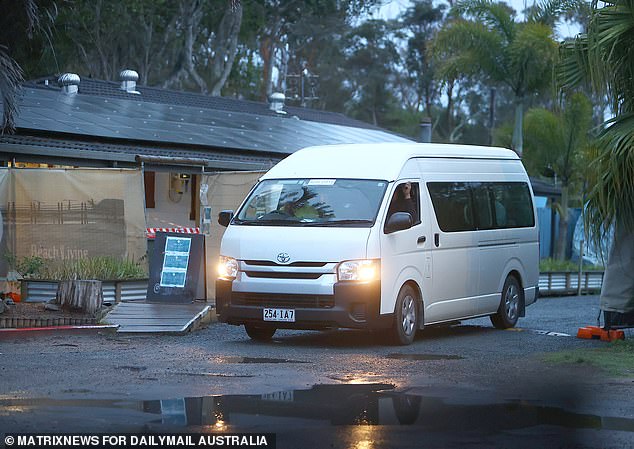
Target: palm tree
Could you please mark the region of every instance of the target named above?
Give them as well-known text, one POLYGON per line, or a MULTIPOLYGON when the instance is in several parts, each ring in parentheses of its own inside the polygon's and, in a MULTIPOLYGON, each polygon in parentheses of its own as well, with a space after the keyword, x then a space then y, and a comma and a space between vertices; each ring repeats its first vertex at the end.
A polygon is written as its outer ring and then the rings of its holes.
POLYGON ((589 180, 587 213, 588 223, 594 237, 600 239, 611 226, 616 225, 614 244, 607 264, 601 296, 601 307, 604 311, 607 326, 619 321, 610 314, 615 313, 624 314, 621 321, 634 326, 634 280, 632 276, 634 255, 634 0, 606 0, 601 7, 594 2, 592 16, 587 32, 561 45, 562 60, 558 68, 558 78, 563 89, 572 89, 586 81, 599 93, 606 95, 616 116, 606 121, 598 142, 598 151, 592 165, 592 175, 589 180))
POLYGON ((494 85, 505 85, 512 90, 515 100, 515 114, 512 147, 521 156, 523 148, 522 128, 524 104, 528 96, 550 85, 552 78, 552 68, 557 56, 557 45, 553 38, 553 27, 555 19, 565 10, 569 9, 571 4, 568 0, 552 0, 534 7, 527 12, 526 19, 520 22, 516 18, 515 11, 503 2, 495 3, 490 0, 466 0, 457 4, 453 11, 456 18, 447 22, 437 37, 434 47, 440 63, 440 71, 449 79, 455 79, 459 76, 476 77, 486 83, 494 85))
POLYGON ((583 164, 585 160, 584 155, 587 149, 588 135, 592 122, 592 107, 589 100, 580 92, 567 97, 561 111, 554 112, 541 108, 530 109, 525 116, 524 129, 526 133, 526 145, 523 162, 531 174, 542 174, 546 169, 557 176, 561 187, 561 199, 554 205, 559 215, 559 233, 555 249, 555 258, 561 260, 565 259, 569 217, 568 211, 571 192, 574 186, 578 187, 584 173, 583 164))
POLYGON ((11 56, 12 46, 24 38, 25 34, 30 38, 39 27, 39 10, 35 0, 22 0, 17 2, 9 0, 0 0, 0 10, 4 12, 0 23, 0 134, 14 131, 14 116, 16 112, 18 88, 23 80, 23 72, 19 65, 11 56))

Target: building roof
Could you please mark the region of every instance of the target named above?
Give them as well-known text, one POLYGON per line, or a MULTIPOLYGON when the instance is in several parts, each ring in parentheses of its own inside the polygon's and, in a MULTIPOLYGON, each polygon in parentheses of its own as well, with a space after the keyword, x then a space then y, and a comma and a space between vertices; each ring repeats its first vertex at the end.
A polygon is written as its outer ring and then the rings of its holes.
POLYGON ((0 136, 0 156, 22 159, 24 154, 31 158, 45 156, 50 159, 83 161, 87 164, 108 165, 114 163, 129 164, 140 156, 158 156, 166 158, 194 158, 207 160, 209 167, 224 169, 266 169, 279 160, 301 148, 314 145, 343 143, 404 142, 408 139, 340 114, 295 107, 284 107, 285 115, 269 110, 268 104, 164 89, 138 86, 139 95, 122 91, 117 83, 82 78, 77 95, 68 95, 45 79, 25 84, 16 121, 17 129, 16 136, 0 136), (246 165, 239 158, 246 157, 249 161, 246 165))
POLYGON ((533 177, 531 177, 531 183, 535 196, 556 197, 561 197, 561 188, 546 181, 533 177))

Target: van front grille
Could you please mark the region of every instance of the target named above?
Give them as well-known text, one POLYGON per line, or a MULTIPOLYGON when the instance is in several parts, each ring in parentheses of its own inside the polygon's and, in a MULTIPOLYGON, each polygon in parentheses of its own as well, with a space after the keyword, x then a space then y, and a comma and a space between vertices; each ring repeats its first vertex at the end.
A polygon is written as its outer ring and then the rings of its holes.
POLYGON ((280 294, 233 292, 231 298, 231 303, 235 305, 257 306, 264 307, 304 308, 330 308, 334 307, 334 296, 330 295, 308 295, 280 294))
POLYGON ((258 266, 264 266, 287 267, 310 267, 317 268, 326 266, 328 262, 304 262, 300 261, 294 262, 287 264, 279 264, 273 261, 263 260, 246 260, 242 261, 247 265, 258 266))
POLYGON ((245 271, 245 273, 248 277, 255 278, 264 278, 287 279, 304 279, 315 280, 320 278, 324 273, 314 273, 292 272, 275 272, 253 271, 245 271))

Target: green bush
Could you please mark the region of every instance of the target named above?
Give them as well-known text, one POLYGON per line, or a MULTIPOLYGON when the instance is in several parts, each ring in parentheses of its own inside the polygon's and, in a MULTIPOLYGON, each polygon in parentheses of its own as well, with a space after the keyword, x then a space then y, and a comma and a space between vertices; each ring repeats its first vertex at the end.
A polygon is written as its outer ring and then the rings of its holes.
POLYGON ((66 260, 49 260, 34 256, 30 256, 19 259, 12 255, 5 255, 9 265, 19 273, 24 279, 37 280, 118 280, 147 278, 147 272, 142 262, 110 256, 100 256, 82 259, 66 260))
MULTIPOLYGON (((540 272, 576 272, 579 270, 579 266, 578 262, 569 260, 558 260, 550 258, 540 260, 540 272)), ((584 271, 593 271, 597 270, 600 271, 605 270, 603 266, 584 263, 582 269, 584 271)))

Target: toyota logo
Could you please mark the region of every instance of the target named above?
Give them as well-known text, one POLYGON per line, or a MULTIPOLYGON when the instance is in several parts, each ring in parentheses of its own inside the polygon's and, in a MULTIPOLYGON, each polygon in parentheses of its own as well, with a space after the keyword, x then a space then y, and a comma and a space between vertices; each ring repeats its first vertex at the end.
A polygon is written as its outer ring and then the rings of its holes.
POLYGON ((290 261, 290 257, 289 254, 285 253, 279 253, 277 256, 277 260, 281 263, 287 263, 290 261))

